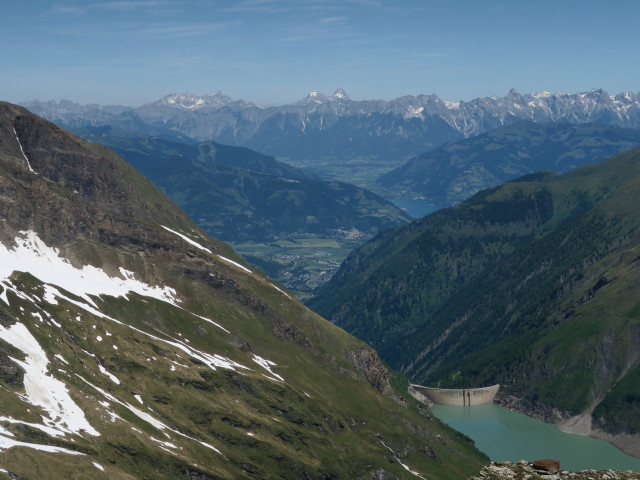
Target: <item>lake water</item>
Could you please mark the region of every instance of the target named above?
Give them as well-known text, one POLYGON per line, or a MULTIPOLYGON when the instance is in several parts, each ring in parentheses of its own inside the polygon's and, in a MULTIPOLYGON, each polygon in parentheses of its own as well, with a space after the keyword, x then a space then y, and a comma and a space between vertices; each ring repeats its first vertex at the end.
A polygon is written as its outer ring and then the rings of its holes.
POLYGON ((560 432, 556 427, 492 404, 467 407, 461 407, 434 405, 432 409, 434 415, 455 429, 463 433, 474 440, 477 447, 494 461, 509 461, 547 459, 561 460, 561 469, 575 471, 585 469, 601 470, 606 469, 630 470, 640 472, 640 460, 626 454, 606 442, 588 437, 560 432))
POLYGON ((428 214, 445 207, 431 204, 424 200, 396 199, 392 201, 395 205, 403 210, 414 219, 421 218, 428 214))

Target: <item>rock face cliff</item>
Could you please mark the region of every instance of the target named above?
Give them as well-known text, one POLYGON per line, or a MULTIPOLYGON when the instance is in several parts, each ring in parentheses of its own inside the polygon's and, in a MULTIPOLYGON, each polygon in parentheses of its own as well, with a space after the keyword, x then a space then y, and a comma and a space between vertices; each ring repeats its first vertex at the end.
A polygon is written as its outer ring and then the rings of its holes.
POLYGON ((470 444, 414 407, 388 394, 387 372, 370 348, 306 309, 279 286, 247 268, 229 247, 205 234, 147 180, 110 150, 89 143, 11 104, 0 104, 0 468, 16 479, 84 479, 365 478, 377 473, 392 478, 413 478, 407 467, 433 478, 462 478, 478 470, 483 458, 470 444), (440 461, 426 454, 435 451, 440 461))

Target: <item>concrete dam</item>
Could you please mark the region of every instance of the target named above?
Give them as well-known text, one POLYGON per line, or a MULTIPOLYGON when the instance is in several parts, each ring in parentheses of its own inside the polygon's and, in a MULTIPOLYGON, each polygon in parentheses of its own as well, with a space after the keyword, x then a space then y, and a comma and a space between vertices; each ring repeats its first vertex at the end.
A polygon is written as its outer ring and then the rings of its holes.
POLYGON ((409 388, 409 393, 419 400, 425 403, 431 403, 443 405, 458 406, 471 406, 492 403, 499 389, 500 385, 495 385, 487 387, 463 389, 450 389, 434 388, 411 384, 409 388))

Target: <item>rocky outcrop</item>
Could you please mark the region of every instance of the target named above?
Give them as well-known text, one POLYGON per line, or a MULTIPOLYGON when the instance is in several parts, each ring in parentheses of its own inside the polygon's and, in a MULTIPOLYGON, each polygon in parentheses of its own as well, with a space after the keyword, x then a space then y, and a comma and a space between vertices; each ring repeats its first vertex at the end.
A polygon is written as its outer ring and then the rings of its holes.
POLYGON ((389 372, 382 363, 374 349, 364 347, 356 350, 351 350, 346 353, 346 359, 355 366, 357 370, 361 373, 370 385, 374 387, 377 391, 389 396, 394 396, 389 381, 389 372))
POLYGON ((553 425, 563 421, 571 417, 570 413, 540 402, 511 395, 505 392, 499 392, 494 403, 510 410, 525 414, 531 417, 553 425))
POLYGON ((596 470, 585 470, 573 472, 555 469, 555 465, 559 466, 559 462, 551 460, 539 460, 534 462, 520 461, 516 463, 508 462, 493 462, 489 465, 485 466, 479 474, 470 478, 469 480, 502 480, 507 479, 520 480, 538 478, 549 480, 562 480, 566 479, 577 480, 610 480, 614 479, 635 480, 640 480, 640 473, 636 473, 628 471, 608 470, 594 471, 596 470), (540 467, 543 465, 552 468, 550 470, 535 467, 540 467))
POLYGON ((552 473, 558 473, 560 470, 560 461, 554 460, 542 459, 544 460, 537 460, 531 463, 531 467, 535 470, 537 470, 552 473))

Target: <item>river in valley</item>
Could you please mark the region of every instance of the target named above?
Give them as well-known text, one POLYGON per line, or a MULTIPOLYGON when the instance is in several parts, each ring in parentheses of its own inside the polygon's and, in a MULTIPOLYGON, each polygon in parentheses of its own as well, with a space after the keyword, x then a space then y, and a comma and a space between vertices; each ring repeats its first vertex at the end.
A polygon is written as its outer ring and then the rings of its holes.
POLYGON ((606 442, 588 437, 560 432, 556 427, 492 404, 464 407, 433 405, 432 410, 434 415, 455 429, 473 439, 477 447, 494 461, 509 461, 545 459, 561 460, 561 469, 575 471, 585 469, 603 470, 607 469, 630 470, 640 473, 640 460, 626 454, 606 442))

